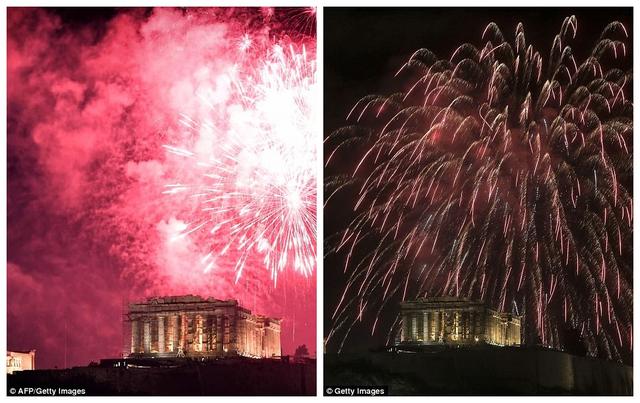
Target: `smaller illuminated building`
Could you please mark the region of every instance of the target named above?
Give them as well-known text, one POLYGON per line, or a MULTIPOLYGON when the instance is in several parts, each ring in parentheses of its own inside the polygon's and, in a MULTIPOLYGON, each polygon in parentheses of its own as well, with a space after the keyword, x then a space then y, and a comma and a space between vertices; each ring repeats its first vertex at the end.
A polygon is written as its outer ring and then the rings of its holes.
POLYGON ((509 313, 501 313, 486 307, 483 303, 462 298, 450 297, 436 297, 434 298, 424 298, 413 301, 408 301, 401 304, 401 314, 402 324, 399 345, 472 345, 482 343, 501 346, 521 346, 521 316, 514 315, 509 313))
POLYGON ((35 370, 35 354, 36 350, 32 350, 28 351, 7 351, 6 358, 7 373, 11 374, 18 371, 31 370, 35 370))

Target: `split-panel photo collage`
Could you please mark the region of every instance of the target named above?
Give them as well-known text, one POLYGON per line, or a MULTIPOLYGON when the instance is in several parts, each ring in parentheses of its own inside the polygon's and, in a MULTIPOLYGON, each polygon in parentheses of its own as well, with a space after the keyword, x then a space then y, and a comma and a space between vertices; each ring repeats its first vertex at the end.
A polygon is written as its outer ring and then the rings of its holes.
POLYGON ((184 4, 21 4, 12 0, 3 10, 4 97, 2 191, 6 314, 3 319, 6 354, 5 396, 15 401, 37 397, 205 398, 277 401, 279 396, 324 400, 355 397, 494 400, 494 396, 596 397, 633 396, 634 326, 633 228, 634 4, 408 3, 341 3, 319 0, 305 4, 188 4, 184 4))

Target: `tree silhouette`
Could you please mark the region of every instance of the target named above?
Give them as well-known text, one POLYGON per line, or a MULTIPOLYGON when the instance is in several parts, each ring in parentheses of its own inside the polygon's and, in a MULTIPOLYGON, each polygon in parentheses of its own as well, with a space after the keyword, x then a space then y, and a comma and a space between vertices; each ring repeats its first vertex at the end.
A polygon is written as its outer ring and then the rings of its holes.
POLYGON ((294 354, 295 357, 307 357, 309 356, 309 352, 307 346, 304 344, 297 347, 294 354))

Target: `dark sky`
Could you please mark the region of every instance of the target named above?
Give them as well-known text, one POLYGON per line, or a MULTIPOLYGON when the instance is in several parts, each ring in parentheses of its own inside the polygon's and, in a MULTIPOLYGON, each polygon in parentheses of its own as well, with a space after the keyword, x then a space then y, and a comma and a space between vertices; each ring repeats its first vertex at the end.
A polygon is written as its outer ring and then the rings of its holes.
MULTIPOLYGON (((526 40, 547 59, 554 36, 559 32, 564 17, 575 15, 578 19, 578 31, 572 47, 577 60, 581 60, 588 54, 606 25, 617 19, 628 28, 631 38, 632 8, 324 8, 324 130, 325 136, 344 125, 348 112, 361 97, 372 94, 386 94, 400 90, 393 78, 394 74, 416 49, 428 48, 441 58, 448 58, 459 45, 466 42, 480 45, 483 31, 490 22, 497 23, 506 39, 512 42, 518 21, 524 24, 526 40)), ((343 290, 345 278, 342 274, 342 257, 325 256, 324 271, 324 333, 326 337, 331 323, 330 317, 343 290)), ((349 210, 343 207, 350 203, 348 196, 334 198, 324 212, 324 226, 325 238, 343 228, 345 222, 350 219, 349 210)), ((364 348, 377 346, 384 342, 354 331, 346 348, 364 348)), ((354 163, 345 157, 325 169, 325 177, 338 173, 354 163)), ((325 147, 325 157, 332 150, 325 147)))
POLYGON ((324 8, 324 76, 325 134, 342 125, 349 110, 360 97, 377 92, 385 92, 394 88, 393 75, 412 52, 420 48, 428 48, 441 57, 448 57, 459 44, 466 42, 479 44, 485 26, 491 22, 496 22, 506 37, 512 39, 518 21, 524 24, 527 42, 547 56, 554 36, 558 33, 565 16, 576 15, 578 22, 578 32, 575 40, 589 46, 573 48, 579 59, 595 42, 605 26, 616 19, 630 28, 632 20, 631 8, 393 8, 324 8))

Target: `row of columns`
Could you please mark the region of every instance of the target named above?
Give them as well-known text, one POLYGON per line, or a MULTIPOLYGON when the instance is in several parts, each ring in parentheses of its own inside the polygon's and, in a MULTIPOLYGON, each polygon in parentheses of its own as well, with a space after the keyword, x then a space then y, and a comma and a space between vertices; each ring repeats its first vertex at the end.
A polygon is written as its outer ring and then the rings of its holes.
POLYGON ((232 347, 235 337, 235 330, 232 322, 229 317, 223 315, 209 314, 196 314, 182 313, 166 315, 145 315, 131 319, 131 353, 160 353, 215 352, 221 355, 232 347))
POLYGON ((494 344, 503 345, 521 345, 521 330, 519 322, 498 317, 492 316, 489 323, 488 341, 494 344))
POLYGON ((264 352, 264 334, 265 330, 264 327, 258 327, 255 323, 247 322, 248 326, 243 329, 245 338, 244 345, 245 352, 250 355, 257 356, 262 356, 264 352))
POLYGON ((268 357, 281 355, 280 334, 280 327, 279 323, 275 324, 265 318, 243 317, 237 322, 236 344, 237 352, 242 355, 253 357, 268 357))
POLYGON ((401 337, 401 341, 406 342, 441 342, 450 340, 457 341, 471 341, 483 336, 483 313, 473 310, 426 310, 415 312, 405 312, 403 315, 403 325, 401 337))

